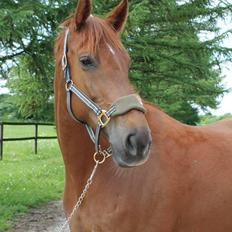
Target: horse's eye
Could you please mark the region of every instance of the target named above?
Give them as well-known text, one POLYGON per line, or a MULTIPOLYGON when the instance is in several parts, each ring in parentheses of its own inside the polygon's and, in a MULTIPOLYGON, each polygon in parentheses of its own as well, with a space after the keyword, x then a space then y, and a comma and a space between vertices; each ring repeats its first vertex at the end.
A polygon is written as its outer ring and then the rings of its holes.
POLYGON ((96 64, 95 59, 89 56, 84 56, 80 57, 80 63, 83 69, 85 70, 92 69, 96 67, 96 64))

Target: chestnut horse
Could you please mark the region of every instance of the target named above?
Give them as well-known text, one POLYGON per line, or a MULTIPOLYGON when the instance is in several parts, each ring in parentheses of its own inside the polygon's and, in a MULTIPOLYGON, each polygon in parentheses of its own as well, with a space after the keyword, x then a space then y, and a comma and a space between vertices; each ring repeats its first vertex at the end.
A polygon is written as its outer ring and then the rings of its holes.
MULTIPOLYGON (((194 127, 183 124, 170 117, 152 104, 144 102, 146 113, 131 107, 125 112, 117 116, 111 117, 109 123, 102 130, 101 144, 105 146, 109 143, 112 150, 112 157, 99 166, 92 185, 83 203, 70 220, 69 227, 72 232, 175 232, 232 232, 232 121, 228 120, 201 127, 194 127)), ((73 85, 77 86, 86 96, 103 109, 108 109, 117 99, 134 93, 134 89, 129 82, 128 77, 129 56, 120 42, 119 35, 127 18, 128 2, 124 0, 110 12, 104 20, 91 15, 91 0, 79 0, 75 14, 63 23, 63 30, 57 38, 55 51, 56 61, 55 96, 55 104, 56 120, 59 142, 63 156, 65 169, 64 211, 68 218, 79 197, 94 166, 93 156, 94 146, 82 124, 75 121, 73 117, 94 129, 99 122, 94 112, 81 100, 74 93, 70 93, 73 85), (65 80, 67 76, 62 69, 62 59, 67 55, 66 65, 69 65, 70 80, 66 81, 65 91, 65 80)))

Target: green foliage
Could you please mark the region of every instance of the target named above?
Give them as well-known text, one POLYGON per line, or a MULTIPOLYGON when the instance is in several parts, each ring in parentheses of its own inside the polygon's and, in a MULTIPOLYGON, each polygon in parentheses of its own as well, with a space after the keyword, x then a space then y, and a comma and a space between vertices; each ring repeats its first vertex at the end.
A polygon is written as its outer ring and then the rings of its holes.
MULTIPOLYGON (((122 38, 132 58, 130 77, 144 98, 157 104, 169 114, 182 121, 192 124, 198 122, 198 109, 215 108, 217 104, 217 98, 225 91, 221 84, 222 79, 220 65, 226 60, 231 60, 232 49, 222 47, 221 42, 231 31, 221 33, 216 24, 217 20, 231 16, 232 4, 221 0, 216 2, 205 0, 188 1, 168 0, 132 0, 130 4, 130 10, 128 22, 122 38), (211 39, 206 40, 198 39, 200 35, 208 32, 215 36, 211 39)), ((61 0, 35 1, 29 0, 21 1, 5 0, 0 3, 0 25, 3 32, 0 36, 0 48, 5 53, 0 59, 1 74, 9 79, 10 86, 14 95, 20 97, 14 101, 21 115, 26 118, 43 118, 48 109, 52 94, 52 81, 54 66, 53 47, 57 26, 76 8, 76 1, 61 0), (8 70, 7 65, 11 69, 10 76, 8 70), (12 72, 12 64, 14 67, 12 72)), ((119 2, 115 0, 98 1, 93 0, 94 14, 104 15, 119 2)))
POLYGON ((222 78, 220 74, 220 64, 227 59, 231 59, 232 50, 220 47, 220 42, 225 35, 219 33, 219 28, 216 27, 216 20, 221 17, 225 17, 231 10, 231 5, 226 7, 225 5, 215 7, 208 1, 190 1, 182 5, 178 5, 176 0, 161 1, 145 0, 138 3, 139 4, 132 5, 127 30, 124 38, 132 57, 133 64, 131 68, 131 77, 143 96, 147 99, 156 103, 168 113, 178 119, 187 123, 193 123, 198 121, 198 108, 204 109, 208 106, 214 109, 217 105, 216 97, 224 92, 221 82, 222 78), (197 35, 203 31, 216 32, 214 39, 202 42, 197 35))
POLYGON ((16 120, 14 119, 19 118, 19 115, 18 115, 14 105, 11 100, 11 96, 6 94, 2 94, 1 96, 0 94, 0 121, 4 121, 6 120, 10 121, 11 120, 16 120))
POLYGON ((39 73, 38 74, 30 72, 27 68, 30 64, 29 57, 25 55, 24 57, 20 59, 20 66, 17 68, 12 68, 9 75, 8 86, 12 92, 12 102, 18 107, 18 112, 22 118, 26 119, 30 119, 46 121, 53 121, 53 105, 51 97, 53 92, 51 88, 49 87, 53 85, 51 78, 47 78, 39 73))
MULTIPOLYGON (((63 164, 57 142, 55 141, 45 140, 47 141, 39 141, 38 151, 38 155, 33 154, 33 141, 8 142, 4 143, 4 157, 3 161, 0 161, 0 203, 0 231, 5 231, 10 226, 9 221, 14 220, 15 216, 20 213, 26 212, 28 208, 57 199, 61 199, 63 188, 63 164)), ((34 133, 31 126, 5 126, 6 137, 24 137, 34 133)), ((40 135, 55 134, 54 127, 45 127, 40 129, 40 135)))
POLYGON ((220 120, 232 118, 232 114, 228 113, 226 114, 225 114, 221 116, 216 116, 211 114, 207 114, 202 116, 200 116, 200 120, 199 125, 206 125, 220 120))

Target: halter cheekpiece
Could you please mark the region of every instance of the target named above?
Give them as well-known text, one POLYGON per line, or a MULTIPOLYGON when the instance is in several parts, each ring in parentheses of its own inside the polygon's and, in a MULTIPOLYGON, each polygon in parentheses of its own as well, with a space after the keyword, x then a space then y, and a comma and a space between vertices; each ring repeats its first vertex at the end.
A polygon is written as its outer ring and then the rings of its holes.
POLYGON ((111 154, 111 150, 110 146, 107 150, 102 151, 99 142, 99 136, 102 128, 106 127, 110 121, 111 117, 113 117, 124 114, 133 109, 140 111, 145 113, 145 109, 140 98, 137 94, 132 94, 118 98, 107 110, 102 109, 98 104, 94 102, 83 92, 75 85, 71 77, 70 67, 68 63, 67 55, 68 49, 68 43, 69 29, 66 29, 65 33, 64 42, 62 62, 62 67, 64 75, 65 82, 66 96, 66 102, 67 110, 72 118, 77 122, 83 124, 86 128, 89 135, 91 139, 95 145, 95 152, 94 159, 98 161, 99 163, 105 160, 111 154), (75 116, 72 110, 71 102, 71 98, 72 94, 79 98, 82 102, 96 114, 98 121, 97 119, 96 131, 93 130, 87 123, 80 120, 75 116), (97 157, 98 154, 101 154, 103 158, 99 161, 97 157))

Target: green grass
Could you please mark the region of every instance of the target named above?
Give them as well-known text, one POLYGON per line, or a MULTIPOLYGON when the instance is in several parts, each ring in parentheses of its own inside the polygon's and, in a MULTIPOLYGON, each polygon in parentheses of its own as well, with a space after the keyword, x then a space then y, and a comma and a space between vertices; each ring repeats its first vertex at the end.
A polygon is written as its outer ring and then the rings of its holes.
MULTIPOLYGON (((29 207, 33 207, 62 197, 64 176, 63 171, 63 163, 58 145, 56 140, 39 140, 38 145, 38 154, 34 155, 34 141, 4 142, 4 152, 3 161, 0 161, 0 231, 6 231, 6 229, 10 227, 12 220, 20 213, 26 212, 29 207)), ((34 126, 4 126, 4 137, 21 137, 34 136, 34 126)), ((39 129, 39 135, 42 136, 48 135, 50 136, 55 135, 54 127, 41 126, 39 129)))
MULTIPOLYGON (((20 125, 5 125, 4 128, 4 138, 8 138, 12 137, 16 138, 23 137, 28 137, 35 136, 35 126, 31 125, 26 126, 20 125)), ((41 124, 38 128, 38 135, 41 136, 56 136, 55 126, 41 126, 41 124)))

